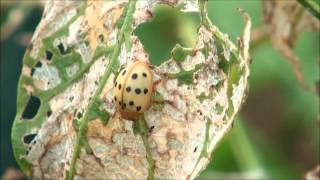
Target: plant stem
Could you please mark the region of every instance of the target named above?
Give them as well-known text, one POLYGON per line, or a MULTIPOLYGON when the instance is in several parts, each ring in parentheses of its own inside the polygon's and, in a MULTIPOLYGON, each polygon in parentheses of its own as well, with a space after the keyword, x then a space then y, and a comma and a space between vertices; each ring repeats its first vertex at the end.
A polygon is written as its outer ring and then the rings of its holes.
POLYGON ((140 134, 144 144, 146 152, 146 156, 149 167, 148 168, 148 175, 147 179, 150 180, 154 180, 154 173, 155 163, 152 157, 150 146, 148 140, 147 134, 148 130, 146 122, 143 115, 138 119, 138 123, 139 133, 140 134))
POLYGON ((320 7, 319 2, 316 1, 318 0, 298 0, 299 3, 303 6, 314 16, 320 20, 320 7))
POLYGON ((79 132, 77 137, 71 162, 70 169, 69 173, 67 173, 67 178, 68 180, 72 180, 75 174, 76 168, 76 162, 79 156, 82 144, 81 145, 81 140, 84 138, 87 131, 88 116, 90 111, 88 111, 92 108, 95 101, 98 98, 102 91, 112 71, 113 67, 117 65, 118 63, 118 57, 120 53, 121 47, 124 41, 124 33, 127 33, 128 28, 131 23, 132 19, 133 11, 134 13, 135 9, 136 0, 129 0, 128 4, 126 5, 128 6, 123 25, 121 28, 117 37, 118 43, 116 44, 112 55, 108 66, 106 70, 102 76, 97 89, 94 95, 90 101, 87 110, 84 115, 80 122, 79 132))

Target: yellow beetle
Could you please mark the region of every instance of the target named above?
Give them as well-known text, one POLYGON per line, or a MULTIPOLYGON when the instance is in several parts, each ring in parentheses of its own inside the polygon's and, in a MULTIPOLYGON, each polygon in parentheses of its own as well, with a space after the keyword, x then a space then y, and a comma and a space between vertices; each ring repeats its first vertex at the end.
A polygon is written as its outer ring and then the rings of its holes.
POLYGON ((153 75, 148 64, 141 61, 137 61, 128 65, 120 71, 114 85, 113 92, 113 101, 120 113, 123 118, 131 120, 135 120, 141 114, 150 107, 151 98, 153 89, 153 75))

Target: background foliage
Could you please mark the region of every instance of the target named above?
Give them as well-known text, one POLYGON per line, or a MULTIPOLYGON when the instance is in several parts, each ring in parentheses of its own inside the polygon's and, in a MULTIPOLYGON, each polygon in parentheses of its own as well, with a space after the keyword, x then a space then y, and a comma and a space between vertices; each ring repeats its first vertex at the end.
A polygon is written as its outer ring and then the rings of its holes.
MULTIPOLYGON (((265 175, 277 178, 283 177, 299 179, 308 171, 314 168, 319 161, 319 130, 317 122, 319 126, 319 101, 318 97, 301 89, 295 78, 292 68, 273 47, 268 38, 262 44, 254 44, 251 53, 253 61, 251 65, 250 92, 247 101, 237 119, 233 129, 217 149, 213 157, 213 161, 198 179, 205 179, 211 177, 229 177, 233 175, 240 175, 252 174, 258 177, 265 175)), ((16 109, 16 93, 18 78, 21 72, 22 59, 28 41, 41 18, 42 9, 37 2, 22 5, 17 2, 7 4, 1 1, 1 17, 0 22, 2 31, 6 21, 13 17, 8 16, 10 12, 18 8, 22 9, 24 19, 7 37, 1 36, 1 112, 1 128, 0 132, 1 142, 0 172, 2 176, 8 167, 17 167, 13 155, 10 140, 10 132, 16 109)), ((136 34, 140 37, 146 49, 151 55, 152 62, 157 63, 162 59, 169 57, 170 51, 177 42, 190 47, 195 42, 197 25, 199 20, 196 14, 189 13, 185 14, 161 5, 155 12, 153 21, 142 25, 136 30, 136 34)), ((218 1, 209 1, 209 15, 211 19, 223 32, 227 32, 234 41, 241 32, 243 26, 242 19, 236 10, 237 6, 244 9, 252 16, 253 28, 262 27, 262 10, 261 1, 216 0, 218 1)), ((319 33, 306 32, 299 37, 295 53, 300 57, 302 72, 307 83, 313 86, 320 76, 319 68, 320 52, 319 33)))

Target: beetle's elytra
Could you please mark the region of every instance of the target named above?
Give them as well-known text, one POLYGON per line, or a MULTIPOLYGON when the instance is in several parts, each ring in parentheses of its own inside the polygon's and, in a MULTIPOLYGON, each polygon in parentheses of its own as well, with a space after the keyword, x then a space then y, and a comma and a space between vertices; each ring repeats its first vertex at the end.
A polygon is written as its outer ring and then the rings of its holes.
POLYGON ((149 108, 151 100, 153 80, 153 76, 149 66, 146 62, 137 61, 128 65, 120 71, 114 85, 113 92, 113 101, 117 108, 120 112, 123 118, 132 120, 136 119, 138 115, 142 113, 149 108))

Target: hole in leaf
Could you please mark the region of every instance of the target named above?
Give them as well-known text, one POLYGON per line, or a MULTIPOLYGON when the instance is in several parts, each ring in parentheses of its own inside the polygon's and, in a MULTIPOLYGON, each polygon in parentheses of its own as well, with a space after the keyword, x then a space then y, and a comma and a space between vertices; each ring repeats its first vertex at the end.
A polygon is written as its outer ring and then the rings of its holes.
POLYGON ((38 68, 42 67, 42 64, 39 60, 34 67, 38 68))
POLYGON ((102 43, 104 42, 104 36, 105 35, 101 34, 97 37, 99 38, 99 42, 102 43))
POLYGON ((41 68, 42 66, 42 64, 39 60, 31 70, 31 77, 34 73, 36 68, 41 68))
POLYGON ((50 110, 48 111, 47 112, 47 117, 50 117, 52 113, 52 111, 50 110))
POLYGON ((89 47, 90 45, 89 41, 87 40, 84 42, 86 47, 89 47))
POLYGON ((33 134, 29 134, 25 136, 24 137, 23 139, 24 143, 29 144, 31 143, 34 138, 35 138, 37 134, 35 133, 31 133, 33 134))
POLYGON ((203 115, 202 111, 198 109, 197 112, 201 117, 203 115))
POLYGON ((50 61, 52 59, 53 53, 47 50, 46 49, 45 55, 46 53, 46 59, 50 61))
POLYGON ((219 69, 222 69, 224 73, 226 73, 227 74, 229 69, 229 65, 227 61, 223 59, 219 61, 218 65, 219 69))
POLYGON ((82 113, 80 112, 78 113, 77 114, 77 118, 80 119, 82 118, 82 113))
POLYGON ((138 36, 150 58, 150 62, 154 65, 159 65, 170 58, 173 47, 178 43, 185 47, 194 47, 197 35, 197 29, 199 22, 199 16, 195 13, 189 13, 182 12, 177 8, 173 8, 167 5, 157 5, 153 13, 153 17, 152 21, 142 24, 138 26, 134 33, 138 36))
POLYGON ((60 54, 62 55, 67 54, 66 48, 65 50, 64 47, 62 43, 58 43, 60 44, 56 47, 58 48, 60 54))
POLYGON ((153 132, 152 131, 155 127, 156 126, 151 126, 149 130, 149 132, 153 132))
POLYGON ((41 104, 41 102, 39 98, 35 96, 31 96, 28 102, 26 107, 25 108, 23 113, 22 114, 22 118, 25 119, 31 119, 36 115, 41 104))
POLYGON ((33 147, 29 146, 26 151, 26 155, 28 155, 32 148, 33 147))

